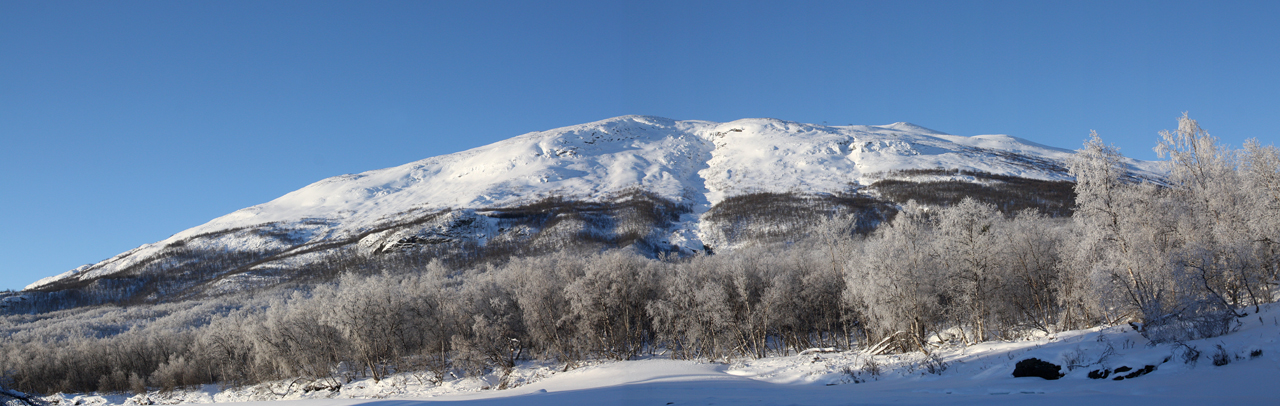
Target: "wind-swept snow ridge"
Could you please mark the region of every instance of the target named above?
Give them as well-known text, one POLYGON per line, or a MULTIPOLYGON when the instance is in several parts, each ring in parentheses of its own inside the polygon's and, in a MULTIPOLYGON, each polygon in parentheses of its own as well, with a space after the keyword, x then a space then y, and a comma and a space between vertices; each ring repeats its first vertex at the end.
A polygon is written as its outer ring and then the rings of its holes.
MULTIPOLYGON (((1069 180, 1064 163, 1073 151, 1045 146, 1002 135, 954 136, 903 122, 882 126, 825 126, 770 119, 746 119, 723 123, 642 116, 623 116, 600 121, 527 134, 461 152, 429 158, 395 167, 325 179, 266 203, 239 210, 155 243, 145 245, 104 261, 34 283, 27 290, 63 280, 87 280, 120 271, 145 261, 174 244, 194 244, 199 248, 237 251, 252 250, 280 252, 302 245, 355 238, 385 225, 410 220, 435 211, 510 207, 556 196, 571 200, 598 201, 637 188, 687 207, 693 212, 682 217, 670 239, 695 247, 701 214, 725 198, 756 192, 836 193, 886 178, 903 177, 900 171, 954 169, 1045 180, 1069 180)), ((1156 174, 1154 163, 1132 161, 1133 169, 1139 173, 1156 174)))
POLYGON ((704 142, 686 130, 692 123, 653 117, 627 116, 592 123, 527 134, 470 150, 426 159, 396 167, 325 179, 267 203, 241 210, 180 234, 193 235, 211 230, 309 218, 322 218, 338 222, 337 231, 351 231, 387 220, 412 210, 428 209, 501 207, 551 196, 591 200, 607 194, 638 186, 672 200, 680 200, 695 170, 704 142))

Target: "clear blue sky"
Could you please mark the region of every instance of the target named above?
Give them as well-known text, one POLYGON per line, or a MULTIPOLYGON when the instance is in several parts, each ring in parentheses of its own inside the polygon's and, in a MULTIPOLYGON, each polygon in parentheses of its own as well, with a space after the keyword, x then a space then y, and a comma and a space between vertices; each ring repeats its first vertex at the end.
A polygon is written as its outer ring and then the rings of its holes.
POLYGON ((1004 133, 1063 148, 1078 148, 1093 128, 1129 156, 1151 160, 1158 130, 1173 128, 1184 110, 1224 142, 1237 146, 1251 136, 1275 144, 1280 115, 1280 2, 1081 2, 932 2, 460 1, 354 1, 56 2, 3 0, 0 11, 0 289, 18 289, 39 278, 104 259, 244 207, 262 203, 325 177, 387 167, 479 146, 524 133, 630 114, 719 121, 758 116, 828 124, 884 124, 903 121, 958 135, 1004 133))

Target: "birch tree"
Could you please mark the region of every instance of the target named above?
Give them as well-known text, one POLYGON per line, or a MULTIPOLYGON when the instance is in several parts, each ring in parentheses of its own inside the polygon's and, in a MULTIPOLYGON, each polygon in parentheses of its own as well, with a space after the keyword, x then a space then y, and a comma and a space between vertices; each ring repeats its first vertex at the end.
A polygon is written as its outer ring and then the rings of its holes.
POLYGON ((890 224, 876 231, 847 267, 846 278, 847 291, 845 297, 851 307, 866 309, 864 315, 868 339, 874 342, 890 343, 902 351, 916 350, 928 352, 927 344, 929 335, 937 332, 943 322, 946 308, 954 303, 954 298, 948 296, 943 281, 947 278, 931 239, 936 228, 925 208, 909 202, 890 224))

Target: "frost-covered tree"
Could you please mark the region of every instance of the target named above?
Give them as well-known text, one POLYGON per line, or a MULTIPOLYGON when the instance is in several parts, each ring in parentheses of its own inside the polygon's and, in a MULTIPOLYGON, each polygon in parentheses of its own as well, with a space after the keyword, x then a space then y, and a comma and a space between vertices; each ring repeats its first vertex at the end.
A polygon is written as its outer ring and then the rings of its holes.
POLYGON ((1257 254, 1261 263, 1260 276, 1267 284, 1268 288, 1274 290, 1276 286, 1274 281, 1280 280, 1280 149, 1273 145, 1263 147, 1255 138, 1245 142, 1245 148, 1241 156, 1241 171, 1243 175, 1243 182, 1241 186, 1248 196, 1248 201, 1245 207, 1249 211, 1245 214, 1250 230, 1250 234, 1257 245, 1257 254))
POLYGON ((1020 212, 1012 219, 1003 223, 994 233, 1001 250, 1000 254, 1002 294, 992 298, 1009 324, 1015 326, 1027 326, 1049 333, 1058 330, 1072 304, 1066 297, 1076 283, 1064 265, 1064 246, 1069 240, 1064 237, 1064 227, 1069 226, 1061 221, 1049 218, 1034 210, 1029 209, 1020 212))
POLYGON ((273 299, 262 314, 252 317, 246 324, 247 336, 254 345, 254 375, 259 379, 281 379, 289 377, 302 377, 316 379, 333 377, 338 364, 349 359, 345 338, 337 328, 320 322, 328 310, 320 300, 313 300, 302 292, 295 292, 287 299, 273 299))
MULTIPOLYGON (((254 380, 250 368, 253 364, 255 354, 247 325, 249 318, 246 312, 234 312, 225 317, 212 320, 204 333, 199 335, 195 345, 196 357, 209 367, 215 375, 217 381, 232 384, 248 383, 254 380)), ((122 386, 127 384, 122 373, 118 381, 122 386)))
POLYGON ((735 320, 734 307, 736 301, 731 290, 732 282, 721 261, 703 260, 698 262, 699 266, 674 267, 664 273, 660 285, 664 288, 656 299, 646 307, 652 316, 655 330, 664 341, 670 345, 674 355, 680 358, 697 358, 720 359, 727 358, 735 320))
POLYGON ((945 272, 932 238, 936 230, 936 223, 926 208, 909 201, 889 225, 881 228, 862 246, 846 269, 846 301, 850 307, 862 309, 866 334, 871 342, 891 343, 903 351, 913 350, 928 351, 926 344, 931 334, 938 332, 944 321, 947 308, 954 305, 955 299, 949 295, 945 272))
POLYGON ((778 295, 769 293, 777 281, 769 277, 783 277, 790 272, 770 272, 770 270, 785 270, 780 266, 770 266, 777 264, 769 253, 757 250, 750 255, 733 258, 702 257, 703 260, 710 259, 721 264, 718 268, 729 275, 723 279, 729 285, 728 292, 731 292, 734 320, 730 329, 737 352, 743 355, 759 358, 768 355, 770 350, 770 336, 778 334, 777 320, 771 316, 786 312, 785 305, 769 299, 777 299, 778 295))
POLYGON ((948 267, 947 275, 952 279, 948 285, 953 291, 949 294, 957 303, 949 309, 955 313, 955 320, 967 319, 976 342, 985 341, 993 309, 1001 298, 999 292, 1002 284, 998 251, 1003 247, 996 233, 1004 219, 1000 212, 992 205, 978 202, 970 198, 964 198, 959 204, 940 210, 937 219, 937 249, 942 265, 948 267))
MULTIPOLYGON (((1243 151, 1233 150, 1219 144, 1217 140, 1184 114, 1175 132, 1163 131, 1156 152, 1169 159, 1165 163, 1170 175, 1169 197, 1176 204, 1176 249, 1172 262, 1198 289, 1184 298, 1182 312, 1200 319, 1222 319, 1228 314, 1242 316, 1241 308, 1271 301, 1268 284, 1272 274, 1268 258, 1267 233, 1254 225, 1259 219, 1257 208, 1267 206, 1265 194, 1268 187, 1266 177, 1266 153, 1256 145, 1243 151)), ((1218 321, 1216 329, 1225 332, 1225 321, 1218 321)), ((1203 329, 1210 321, 1196 322, 1203 329)))
POLYGON ((1156 255, 1154 263, 1142 261, 1143 254, 1153 254, 1154 246, 1145 242, 1143 236, 1161 232, 1153 222, 1138 220, 1135 215, 1143 214, 1150 215, 1153 207, 1138 191, 1136 186, 1125 181, 1127 172, 1118 149, 1103 142, 1095 131, 1083 148, 1077 152, 1070 163, 1070 172, 1076 178, 1077 209, 1074 218, 1083 235, 1079 241, 1076 264, 1090 267, 1088 274, 1096 294, 1104 297, 1121 296, 1124 309, 1110 309, 1139 320, 1152 320, 1165 314, 1166 285, 1170 277, 1166 268, 1159 265, 1164 255, 1156 255))
POLYGON ((569 300, 565 293, 565 285, 585 275, 587 263, 580 258, 565 252, 556 252, 548 255, 514 260, 507 265, 511 282, 514 286, 513 293, 520 309, 530 341, 529 346, 546 358, 572 365, 584 358, 586 349, 573 317, 569 300))
POLYGON ((458 326, 451 338, 451 346, 455 352, 458 365, 473 374, 480 374, 491 368, 500 370, 506 376, 523 355, 525 332, 518 303, 508 286, 504 286, 503 279, 491 269, 485 272, 466 275, 467 279, 451 302, 455 306, 447 311, 458 326))
POLYGON ((1224 333, 1230 316, 1242 314, 1241 308, 1269 301, 1275 273, 1274 257, 1266 225, 1269 181, 1275 170, 1265 150, 1254 143, 1241 152, 1224 147, 1184 113, 1175 132, 1163 131, 1156 151, 1164 158, 1169 174, 1166 185, 1125 183, 1118 152, 1104 145, 1095 135, 1071 164, 1072 173, 1077 177, 1078 210, 1075 219, 1083 235, 1074 263, 1090 267, 1097 291, 1105 295, 1120 295, 1126 299, 1118 315, 1128 314, 1144 323, 1144 332, 1155 341, 1211 336, 1224 333))
POLYGON ((578 330, 590 342, 593 349, 604 357, 614 359, 630 359, 640 354, 649 342, 650 320, 644 308, 656 294, 654 272, 646 260, 619 250, 603 254, 593 260, 585 274, 564 288, 578 330))
POLYGON ((410 318, 408 297, 402 293, 401 278, 384 275, 361 278, 346 273, 340 281, 340 289, 330 294, 323 294, 320 299, 329 304, 329 311, 321 321, 336 328, 343 336, 363 367, 368 369, 376 382, 386 375, 386 366, 407 353, 409 334, 417 320, 410 318))

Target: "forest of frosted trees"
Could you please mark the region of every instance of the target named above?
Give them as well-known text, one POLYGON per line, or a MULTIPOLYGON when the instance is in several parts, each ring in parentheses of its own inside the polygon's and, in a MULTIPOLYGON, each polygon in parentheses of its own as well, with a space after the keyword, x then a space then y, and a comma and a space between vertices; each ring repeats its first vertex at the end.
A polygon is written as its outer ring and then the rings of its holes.
POLYGON ((0 386, 31 393, 164 390, 207 383, 239 385, 302 377, 313 385, 340 385, 353 379, 407 372, 433 383, 461 375, 509 371, 522 359, 542 359, 570 369, 584 361, 649 356, 711 360, 788 355, 816 346, 887 352, 931 351, 941 345, 960 345, 1128 322, 1156 343, 1221 336, 1261 304, 1276 300, 1280 261, 1280 149, 1250 141, 1241 150, 1224 147, 1184 115, 1176 131, 1163 133, 1156 149, 1169 166, 1169 176, 1162 184, 1131 179, 1117 150, 1094 135, 1070 162, 1077 198, 1073 217, 1054 217, 1032 210, 1007 213, 971 198, 946 207, 908 203, 890 220, 865 235, 851 217, 836 215, 810 227, 806 238, 758 244, 710 256, 646 258, 623 250, 600 252, 563 251, 463 267, 365 257, 343 258, 352 268, 328 283, 183 302, 123 307, 108 305, 0 318, 0 386))

